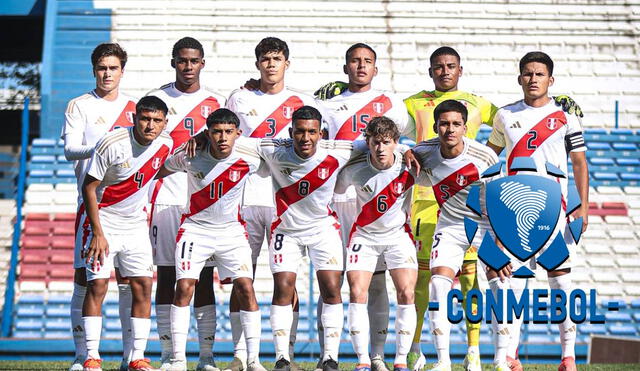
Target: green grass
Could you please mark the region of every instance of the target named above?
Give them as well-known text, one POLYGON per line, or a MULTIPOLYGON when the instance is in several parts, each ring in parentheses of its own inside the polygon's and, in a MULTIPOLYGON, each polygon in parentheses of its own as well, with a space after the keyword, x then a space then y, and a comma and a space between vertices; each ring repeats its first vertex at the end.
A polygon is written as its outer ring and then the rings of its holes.
MULTIPOLYGON (((67 370, 69 366, 69 361, 60 362, 58 361, 0 361, 0 370, 67 370)), ((616 365, 612 364, 608 365, 578 365, 579 371, 605 371, 640 370, 640 364, 628 365, 616 365)), ((524 364, 524 368, 528 371, 557 370, 557 364, 524 364)), ((106 362, 102 365, 104 370, 117 370, 120 362, 106 362)), ((316 363, 307 362, 298 364, 304 370, 314 370, 316 363)), ((355 365, 352 363, 341 363, 341 370, 351 371, 355 365)), ((189 362, 189 370, 194 370, 198 362, 189 362)), ((490 364, 483 364, 483 370, 488 371, 493 369, 490 364)), ((263 362, 264 366, 269 369, 274 366, 272 362, 263 362)), ((463 369, 461 365, 454 365, 453 371, 462 371, 463 369)), ((221 369, 228 363, 221 361, 218 365, 221 369)), ((155 367, 159 367, 158 363, 154 362, 155 367)))

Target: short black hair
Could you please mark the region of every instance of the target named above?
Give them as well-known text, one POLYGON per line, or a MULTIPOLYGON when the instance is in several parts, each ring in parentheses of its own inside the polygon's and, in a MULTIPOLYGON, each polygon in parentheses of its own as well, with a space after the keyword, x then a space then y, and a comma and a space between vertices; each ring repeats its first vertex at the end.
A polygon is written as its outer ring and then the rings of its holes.
POLYGON ((259 42, 255 48, 255 52, 256 60, 259 60, 262 55, 272 52, 279 53, 277 52, 282 52, 286 60, 290 59, 289 58, 289 50, 288 46, 286 42, 278 38, 272 37, 268 37, 263 39, 259 42))
POLYGON ((526 54, 521 58, 519 64, 519 70, 521 75, 526 64, 533 62, 538 62, 546 65, 549 73, 549 77, 553 75, 554 64, 550 56, 543 52, 539 51, 534 51, 526 54))
POLYGON ((119 44, 115 43, 101 43, 94 49, 91 55, 91 60, 94 70, 96 66, 103 57, 113 56, 117 57, 120 61, 121 69, 124 69, 127 61, 127 53, 119 44))
POLYGON ((400 134, 397 126, 393 120, 385 116, 381 116, 379 117, 375 117, 369 121, 365 129, 364 134, 365 139, 380 137, 389 137, 393 140, 397 142, 399 140, 400 134))
POLYGON ((163 100, 155 96, 145 96, 140 99, 136 105, 136 116, 139 116, 142 111, 150 111, 152 112, 157 111, 162 111, 166 117, 168 110, 167 106, 163 100))
POLYGON ((459 64, 461 59, 457 51, 451 47, 447 46, 443 46, 438 48, 431 54, 430 59, 430 65, 433 65, 436 58, 443 55, 451 55, 456 57, 458 61, 459 64))
POLYGON ((210 128, 214 125, 219 124, 233 124, 237 128, 239 127, 240 123, 238 116, 230 110, 225 108, 219 108, 208 116, 206 120, 207 127, 210 128))
POLYGON ((462 116, 464 123, 466 124, 468 116, 468 111, 464 104, 456 100, 449 99, 451 100, 446 100, 437 105, 434 111, 434 124, 438 125, 437 124, 439 118, 442 113, 451 112, 459 112, 462 116))
POLYGON ((322 118, 321 113, 315 108, 311 106, 306 106, 306 105, 299 108, 293 112, 292 119, 292 126, 295 126, 296 120, 317 120, 321 126, 322 118))
POLYGON ((184 37, 176 42, 173 47, 172 52, 172 58, 178 58, 179 50, 184 49, 194 49, 200 52, 202 58, 204 58, 204 50, 202 45, 199 41, 194 38, 190 37, 184 37))
POLYGON ((362 48, 366 49, 372 52, 374 56, 374 61, 377 60, 377 54, 374 49, 370 46, 364 43, 357 43, 355 44, 354 44, 348 48, 345 54, 345 59, 347 63, 348 63, 350 56, 350 55, 353 51, 357 49, 362 48))

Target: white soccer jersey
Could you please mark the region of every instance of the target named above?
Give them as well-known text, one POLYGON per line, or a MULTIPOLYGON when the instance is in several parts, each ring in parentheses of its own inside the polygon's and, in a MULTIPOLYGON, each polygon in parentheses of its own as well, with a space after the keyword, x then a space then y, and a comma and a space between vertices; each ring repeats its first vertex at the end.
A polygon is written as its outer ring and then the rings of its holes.
MULTIPOLYGON (((243 136, 258 138, 289 138, 289 129, 291 125, 293 112, 304 105, 315 106, 313 98, 305 94, 285 88, 280 92, 276 94, 266 94, 258 90, 239 89, 233 92, 227 102, 227 108, 238 115, 243 136)), ((265 192, 271 185, 271 178, 255 174, 250 176, 245 187, 244 197, 242 202, 243 206, 265 206, 274 207, 273 197, 265 197, 265 192)))
POLYGON ((207 229, 224 229, 232 227, 241 222, 239 218, 239 208, 243 187, 249 175, 257 170, 262 160, 255 149, 256 145, 250 146, 242 143, 251 139, 239 138, 235 143, 232 153, 225 159, 216 159, 211 155, 209 145, 199 150, 194 158, 189 159, 183 151, 165 161, 165 167, 172 171, 186 171, 188 176, 188 192, 189 200, 182 218, 181 231, 192 226, 207 229))
MULTIPOLYGON (((478 221, 478 217, 465 205, 471 185, 475 183, 481 186, 481 194, 485 193, 486 180, 481 180, 481 175, 485 170, 499 161, 495 153, 489 148, 474 140, 463 137, 464 143, 464 148, 461 154, 452 159, 444 159, 440 150, 440 143, 438 138, 431 139, 414 146, 413 151, 421 165, 421 174, 419 184, 432 187, 437 202, 440 208, 438 223, 443 222, 454 224, 461 224, 466 216, 478 221), (426 177, 421 175, 426 172, 426 177)), ((484 197, 481 197, 481 205, 483 212, 486 212, 484 197)))
POLYGON ((507 168, 509 169, 515 157, 531 157, 536 163, 538 169, 545 169, 545 163, 549 162, 563 171, 567 177, 560 179, 563 197, 563 205, 566 205, 568 184, 568 164, 567 157, 569 152, 577 152, 586 151, 582 128, 579 118, 573 115, 568 115, 551 99, 546 105, 537 108, 529 106, 522 100, 502 108, 497 113, 494 118, 493 130, 488 141, 494 144, 505 148, 507 155, 507 168))
POLYGON ((164 132, 150 144, 146 146, 140 145, 133 137, 133 128, 119 128, 105 135, 96 145, 96 149, 92 157, 87 174, 101 181, 96 191, 101 225, 114 231, 126 231, 137 225, 146 225, 147 215, 144 207, 148 201, 148 192, 151 182, 169 155, 173 140, 164 132))
MULTIPOLYGON (((165 102, 169 110, 167 118, 168 122, 165 130, 173 140, 171 151, 172 154, 193 136, 206 129, 206 120, 210 113, 225 105, 225 100, 223 96, 204 87, 193 93, 185 93, 178 90, 173 83, 169 83, 157 90, 151 91, 148 95, 157 96, 165 102)), ((186 173, 177 173, 154 182, 151 197, 151 203, 165 205, 177 205, 184 206, 187 202, 187 186, 186 173)))
POLYGON ((94 90, 71 100, 68 104, 65 114, 65 123, 61 135, 67 145, 82 149, 82 153, 75 156, 74 167, 77 180, 79 203, 81 203, 81 189, 95 143, 108 132, 121 127, 133 127, 134 121, 136 99, 121 92, 114 101, 108 101, 98 96, 94 90))
POLYGON ((351 161, 340 173, 336 186, 336 193, 344 192, 351 184, 355 187, 357 194, 357 206, 358 214, 353 225, 350 238, 353 243, 381 245, 390 244, 399 240, 399 234, 406 234, 406 224, 408 216, 409 203, 408 192, 415 182, 415 178, 407 169, 402 156, 399 152, 395 152, 395 161, 390 169, 380 170, 374 167, 371 163, 370 153, 368 152, 351 161))

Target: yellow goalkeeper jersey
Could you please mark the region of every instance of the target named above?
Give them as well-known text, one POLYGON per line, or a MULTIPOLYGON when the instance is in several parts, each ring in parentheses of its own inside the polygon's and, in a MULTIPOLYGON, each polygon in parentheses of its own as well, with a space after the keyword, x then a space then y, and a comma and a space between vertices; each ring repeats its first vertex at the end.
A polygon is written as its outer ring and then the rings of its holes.
MULTIPOLYGON (((462 102, 466 107, 468 111, 467 126, 467 131, 466 136, 474 140, 482 123, 492 126, 493 118, 498 108, 486 99, 476 95, 462 91, 442 92, 435 90, 433 91, 422 91, 407 98, 404 101, 410 116, 414 120, 416 142, 427 140, 436 136, 433 126, 434 123, 433 112, 436 106, 443 101, 451 99, 462 102)), ((422 200, 435 200, 431 187, 414 186, 413 201, 422 200)))

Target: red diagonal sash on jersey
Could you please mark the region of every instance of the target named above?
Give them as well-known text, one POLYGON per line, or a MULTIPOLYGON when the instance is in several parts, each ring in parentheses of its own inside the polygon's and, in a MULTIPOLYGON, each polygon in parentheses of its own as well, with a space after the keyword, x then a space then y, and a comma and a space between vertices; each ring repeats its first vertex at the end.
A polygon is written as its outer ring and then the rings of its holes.
POLYGON ((130 127, 134 125, 134 116, 136 109, 136 104, 132 101, 128 101, 125 107, 122 111, 109 130, 110 131, 120 127, 130 127))
POLYGON ((460 191, 479 179, 479 175, 477 167, 473 163, 469 163, 449 175, 441 181, 432 187, 437 201, 440 207, 449 199, 455 196, 460 191))
POLYGON ((278 107, 259 125, 254 129, 250 136, 256 138, 263 138, 267 137, 270 138, 274 137, 291 122, 291 119, 293 112, 304 105, 303 101, 298 96, 291 96, 278 107))
POLYGON ((162 145, 154 155, 137 171, 128 178, 121 182, 107 187, 104 191, 98 207, 107 207, 122 201, 135 193, 146 184, 153 179, 167 158, 169 153, 169 149, 166 145, 162 145))
POLYGON ((170 133, 169 133, 173 140, 173 148, 171 149, 172 153, 179 147, 189 140, 192 136, 199 132, 202 127, 206 124, 206 120, 209 114, 221 107, 219 103, 214 97, 207 97, 190 111, 170 133))
POLYGON ((366 128, 366 121, 361 120, 361 117, 366 116, 370 119, 371 118, 384 115, 388 110, 392 108, 392 103, 389 97, 381 95, 372 100, 344 122, 336 134, 335 140, 336 139, 355 141, 362 133, 362 129, 366 128))
POLYGON ((513 175, 516 173, 510 171, 511 165, 515 157, 529 157, 552 135, 563 126, 567 123, 565 114, 561 111, 557 111, 552 113, 541 120, 514 145, 507 161, 507 167, 509 170, 509 175, 513 175))

